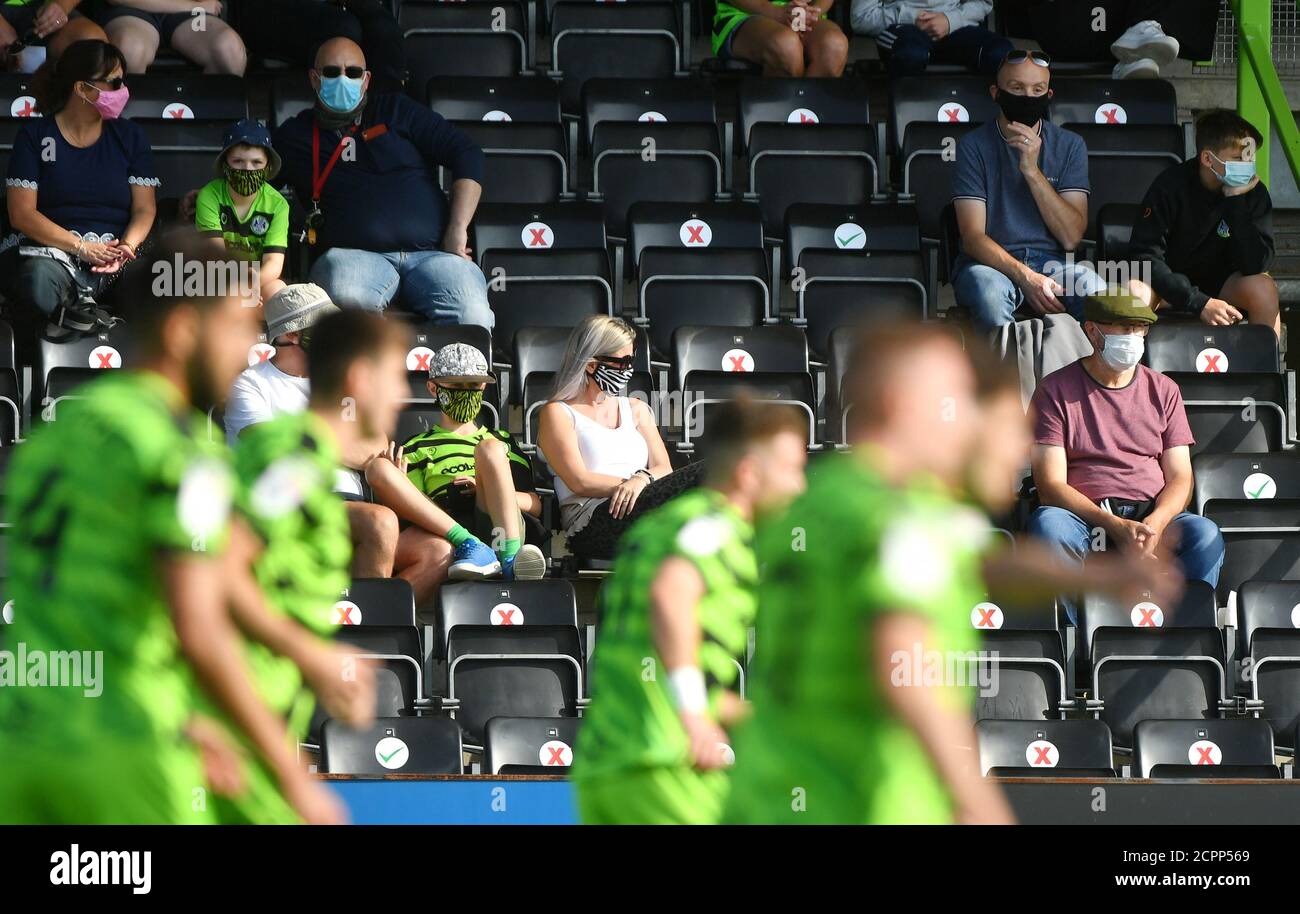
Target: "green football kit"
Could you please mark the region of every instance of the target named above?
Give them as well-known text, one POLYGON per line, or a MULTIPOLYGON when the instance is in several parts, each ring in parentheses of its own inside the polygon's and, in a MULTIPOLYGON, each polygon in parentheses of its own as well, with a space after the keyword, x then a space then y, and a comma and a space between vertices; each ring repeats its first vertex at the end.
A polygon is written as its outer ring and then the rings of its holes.
POLYGON ((215 179, 201 189, 196 200, 196 227, 201 235, 223 238, 228 253, 243 260, 258 261, 267 253, 284 253, 288 251, 289 206, 283 195, 268 183, 263 183, 242 219, 231 196, 225 179, 215 179))
POLYGON ((912 613, 930 623, 930 642, 897 659, 891 670, 892 687, 933 687, 953 710, 969 712, 974 703, 975 666, 967 660, 980 646, 969 620, 969 608, 981 599, 980 561, 988 534, 987 520, 973 509, 958 504, 936 486, 914 483, 901 488, 889 486, 870 465, 870 454, 861 447, 853 453, 826 456, 810 473, 808 488, 779 519, 760 530, 757 551, 764 572, 749 693, 755 712, 736 735, 732 791, 723 821, 734 823, 945 823, 954 820, 953 799, 913 731, 892 714, 877 673, 869 667, 873 623, 890 613, 912 613))
POLYGON ((601 594, 601 622, 591 672, 591 703, 578 736, 572 771, 581 818, 586 823, 703 824, 718 820, 726 796, 728 776, 723 770, 697 771, 690 763, 687 733, 682 726, 653 642, 649 589, 664 562, 673 556, 685 559, 699 572, 706 590, 695 611, 702 637, 697 661, 708 685, 710 713, 716 718, 718 701, 724 690, 736 691, 756 606, 757 570, 751 526, 716 489, 700 487, 677 497, 644 516, 623 535, 617 560, 601 594))
MULTIPOLYGON (((724 44, 730 36, 742 22, 754 14, 749 13, 723 0, 717 0, 712 32, 712 51, 715 56, 719 56, 724 44)), ((774 6, 784 6, 788 5, 788 0, 772 0, 774 6)))
POLYGON ((482 440, 495 437, 505 445, 515 492, 535 492, 531 461, 508 431, 479 427, 469 434, 458 434, 435 424, 407 441, 404 446, 408 479, 422 492, 459 523, 484 538, 491 539, 491 523, 485 513, 479 518, 474 494, 460 492, 452 481, 459 476, 475 477, 475 448, 482 440))
POLYGON ((0 660, 0 822, 73 824, 204 823, 213 819, 198 753, 182 732, 197 703, 198 686, 181 652, 160 576, 159 558, 217 557, 226 546, 233 482, 223 445, 207 443, 205 420, 169 381, 152 372, 115 370, 83 386, 59 410, 58 421, 41 426, 16 451, 7 476, 6 515, 12 522, 9 562, 14 615, 0 660))

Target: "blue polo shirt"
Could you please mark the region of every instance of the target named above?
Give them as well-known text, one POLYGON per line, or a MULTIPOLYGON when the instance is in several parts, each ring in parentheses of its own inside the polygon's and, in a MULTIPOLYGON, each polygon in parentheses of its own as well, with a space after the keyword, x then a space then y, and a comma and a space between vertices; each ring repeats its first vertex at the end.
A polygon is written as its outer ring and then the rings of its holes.
MULTIPOLYGON (((370 95, 355 133, 354 157, 340 156, 325 182, 319 203, 324 217, 318 240, 318 248, 345 247, 381 253, 439 249, 448 215, 448 202, 437 181, 437 166, 447 168, 454 179, 467 178, 481 182, 484 163, 483 151, 468 136, 433 111, 400 94, 370 95)), ((313 165, 312 126, 316 112, 310 108, 285 122, 275 132, 272 144, 283 160, 279 179, 293 187, 301 206, 311 210, 313 165)), ((322 171, 347 132, 320 128, 320 167, 322 171)))
POLYGON ((131 220, 132 185, 158 188, 160 182, 154 170, 149 142, 140 125, 125 119, 104 120, 100 137, 93 145, 84 148, 71 145, 63 136, 54 117, 32 117, 23 120, 15 136, 5 186, 31 189, 37 191, 37 211, 59 226, 92 241, 119 239, 131 220))
MULTIPOLYGON (((958 143, 956 167, 952 184, 954 200, 977 199, 986 204, 986 234, 1009 252, 1024 249, 1062 253, 1060 244, 1045 224, 1019 166, 1019 154, 1008 145, 996 120, 991 120, 969 133, 958 143)), ((1042 142, 1039 158, 1039 168, 1057 193, 1071 191, 1090 193, 1086 144, 1079 135, 1060 128, 1045 119, 1039 122, 1042 142)))

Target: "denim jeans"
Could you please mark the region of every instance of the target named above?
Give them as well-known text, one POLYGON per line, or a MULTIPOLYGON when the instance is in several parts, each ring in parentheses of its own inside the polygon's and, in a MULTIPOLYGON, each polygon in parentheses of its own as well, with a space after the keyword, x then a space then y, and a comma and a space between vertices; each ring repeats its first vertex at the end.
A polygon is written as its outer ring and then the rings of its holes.
MULTIPOLYGON (((1024 302, 1024 294, 1012 280, 999 270, 982 264, 962 253, 955 264, 952 284, 957 305, 968 308, 977 331, 986 333, 1015 320, 1015 312, 1024 302)), ((1065 255, 1055 251, 1016 249, 1007 252, 1032 269, 1057 281, 1067 291, 1060 299, 1069 313, 1081 321, 1084 301, 1087 296, 1103 289, 1106 283, 1085 263, 1067 263, 1065 255)))
POLYGON ((323 287, 339 307, 384 311, 395 299, 407 310, 438 324, 476 324, 491 329, 495 320, 488 303, 486 282, 483 273, 472 261, 444 251, 423 251, 380 253, 344 248, 331 248, 312 265, 310 280, 323 287))
POLYGON ((893 25, 876 36, 880 56, 885 61, 890 77, 922 75, 929 63, 960 65, 979 73, 994 75, 1000 63, 1013 46, 1009 40, 996 33, 978 26, 966 26, 951 32, 937 42, 913 23, 893 25))
MULTIPOLYGON (((1224 555, 1224 541, 1216 523, 1201 516, 1183 512, 1173 519, 1162 536, 1175 542, 1173 554, 1187 580, 1200 580, 1216 587, 1224 555)), ((1028 532, 1045 543, 1064 560, 1082 564, 1092 547, 1093 532, 1081 518, 1066 509, 1044 506, 1035 510, 1028 523, 1028 532)), ((1077 624, 1077 613, 1073 599, 1062 595, 1059 599, 1072 624, 1077 624)), ((1122 507, 1115 511, 1122 518, 1133 512, 1122 507)))

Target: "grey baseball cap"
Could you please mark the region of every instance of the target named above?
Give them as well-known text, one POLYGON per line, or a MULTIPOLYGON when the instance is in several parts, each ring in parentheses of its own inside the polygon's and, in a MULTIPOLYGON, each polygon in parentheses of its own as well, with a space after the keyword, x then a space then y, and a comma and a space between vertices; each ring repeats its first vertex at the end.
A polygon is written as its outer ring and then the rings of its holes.
POLYGON ((285 333, 302 331, 312 326, 326 316, 339 310, 333 303, 323 288, 313 283, 300 283, 286 286, 265 302, 264 309, 268 340, 272 341, 285 333))
POLYGON ((462 382, 492 382, 494 378, 483 354, 474 346, 464 343, 451 343, 440 348, 434 356, 429 372, 430 379, 437 381, 462 382))

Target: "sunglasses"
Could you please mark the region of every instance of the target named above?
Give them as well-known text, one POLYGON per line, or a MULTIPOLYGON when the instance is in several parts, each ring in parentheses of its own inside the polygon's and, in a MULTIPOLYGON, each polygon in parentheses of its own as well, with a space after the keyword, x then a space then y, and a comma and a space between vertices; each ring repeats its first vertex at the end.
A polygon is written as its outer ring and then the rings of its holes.
POLYGON ((1051 66, 1051 57, 1044 52, 1031 50, 1017 49, 1008 53, 1003 61, 1003 65, 1023 63, 1028 60, 1041 67, 1046 68, 1051 66))
POLYGON ((610 356, 599 356, 595 357, 595 361, 613 368, 620 370, 628 370, 634 368, 634 355, 630 355, 625 357, 617 358, 610 356))
POLYGON ((95 85, 95 83, 103 83, 107 85, 111 91, 115 91, 121 89, 124 84, 124 77, 117 77, 112 79, 99 78, 94 80, 86 80, 85 84, 93 88, 99 89, 100 87, 95 85))
POLYGON ((358 66, 350 66, 342 67, 335 65, 328 65, 320 68, 321 77, 333 79, 345 74, 348 79, 361 79, 366 72, 364 67, 358 66))

